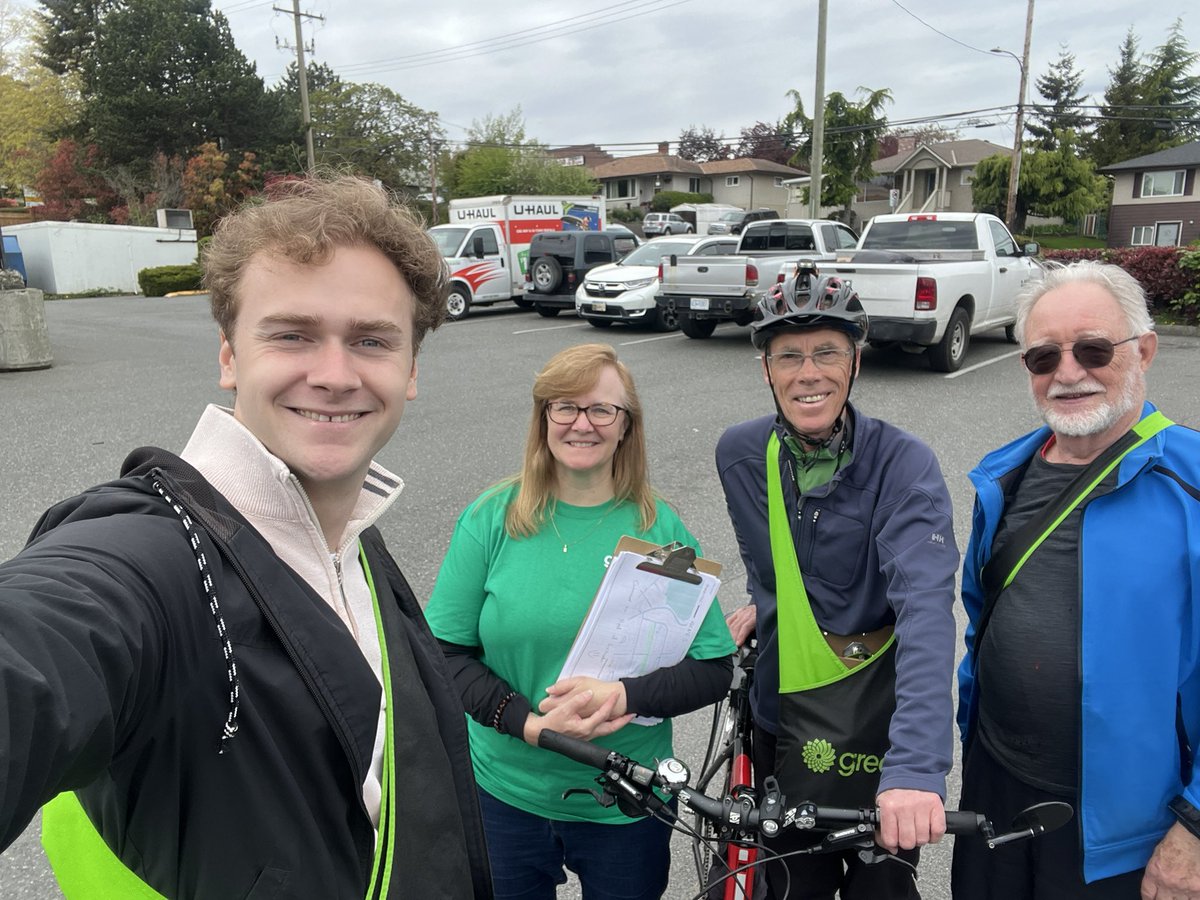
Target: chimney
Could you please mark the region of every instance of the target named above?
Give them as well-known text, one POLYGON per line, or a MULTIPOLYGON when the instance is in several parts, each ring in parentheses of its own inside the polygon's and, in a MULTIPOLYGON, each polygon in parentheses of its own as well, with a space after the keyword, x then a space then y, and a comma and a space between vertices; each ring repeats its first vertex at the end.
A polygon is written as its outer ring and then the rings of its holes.
POLYGON ((665 141, 659 143, 658 148, 658 153, 661 155, 669 155, 669 142, 665 141))
POLYGON ((897 144, 897 154, 906 153, 910 153, 916 149, 917 139, 916 135, 906 135, 899 137, 897 144))

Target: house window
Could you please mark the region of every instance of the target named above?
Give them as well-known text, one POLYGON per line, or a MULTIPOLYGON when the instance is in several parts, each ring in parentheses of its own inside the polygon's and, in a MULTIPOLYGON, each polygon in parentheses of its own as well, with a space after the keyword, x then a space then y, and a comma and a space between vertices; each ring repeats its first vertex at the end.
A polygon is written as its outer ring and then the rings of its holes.
POLYGON ((1153 244, 1154 228, 1153 224, 1143 226, 1134 226, 1130 243, 1133 246, 1145 246, 1153 244))
POLYGON ((1141 197, 1151 197, 1182 196, 1184 191, 1185 171, 1181 169, 1172 171, 1147 172, 1142 175, 1141 197))
POLYGON ((727 176, 725 180, 725 185, 728 187, 737 187, 740 183, 740 176, 734 175, 730 176, 727 176))
POLYGON ((960 179, 960 184, 964 186, 973 184, 974 170, 973 166, 968 168, 964 168, 961 172, 960 179))
POLYGON ((605 182, 605 192, 606 198, 611 199, 629 198, 633 196, 633 181, 630 179, 617 179, 617 180, 605 182))
POLYGON ((781 176, 775 176, 773 179, 773 186, 776 188, 780 188, 784 187, 784 178, 781 176))
POLYGON ((690 193, 700 193, 701 191, 700 178, 689 178, 689 185, 688 189, 690 193))

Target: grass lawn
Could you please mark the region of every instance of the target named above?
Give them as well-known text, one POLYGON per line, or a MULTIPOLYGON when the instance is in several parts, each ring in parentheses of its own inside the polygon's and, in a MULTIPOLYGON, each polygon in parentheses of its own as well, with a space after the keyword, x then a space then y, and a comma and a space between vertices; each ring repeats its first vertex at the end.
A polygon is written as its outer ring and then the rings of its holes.
POLYGON ((1070 235, 1046 235, 1044 236, 1035 236, 1025 239, 1038 242, 1043 249, 1105 249, 1106 241, 1101 238, 1070 235))

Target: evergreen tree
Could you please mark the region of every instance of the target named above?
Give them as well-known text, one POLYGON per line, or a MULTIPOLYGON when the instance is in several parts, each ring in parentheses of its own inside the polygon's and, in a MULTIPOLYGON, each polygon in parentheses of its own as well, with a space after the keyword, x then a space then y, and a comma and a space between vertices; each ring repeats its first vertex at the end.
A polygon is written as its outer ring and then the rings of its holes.
POLYGON ((1152 128, 1146 128, 1144 111, 1138 108, 1142 101, 1145 73, 1139 50, 1138 39, 1131 26, 1120 48, 1117 66, 1109 69, 1110 81, 1104 95, 1104 103, 1101 107, 1101 120, 1096 129, 1092 147, 1092 159, 1098 168, 1152 151, 1145 149, 1153 141, 1152 128))
POLYGON ((1143 102, 1154 110, 1156 137, 1160 149, 1176 146, 1200 135, 1200 74, 1192 74, 1200 54, 1190 49, 1183 33, 1182 20, 1177 19, 1169 31, 1167 40, 1152 53, 1143 86, 1143 102))
POLYGON ((1075 58, 1064 45, 1060 46, 1059 58, 1049 66, 1048 71, 1035 80, 1036 89, 1046 103, 1037 105, 1032 108, 1025 128, 1035 139, 1037 147, 1044 150, 1053 150, 1057 148, 1056 132, 1069 129, 1083 136, 1090 120, 1081 108, 1088 98, 1078 93, 1083 80, 1083 73, 1075 68, 1075 58))

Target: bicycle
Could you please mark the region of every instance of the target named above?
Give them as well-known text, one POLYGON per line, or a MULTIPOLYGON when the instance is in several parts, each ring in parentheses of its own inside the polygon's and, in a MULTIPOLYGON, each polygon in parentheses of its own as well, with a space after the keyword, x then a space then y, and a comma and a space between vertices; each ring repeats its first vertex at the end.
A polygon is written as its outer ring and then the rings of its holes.
MULTIPOLYGON (((751 637, 735 654, 733 675, 728 695, 715 705, 709 740, 695 788, 705 794, 714 778, 724 772, 722 795, 754 797, 752 757, 753 722, 750 701, 750 694, 757 654, 755 639, 751 637)), ((754 900, 755 894, 759 845, 751 834, 738 829, 731 839, 717 843, 719 853, 713 854, 713 845, 720 840, 713 824, 702 816, 694 814, 693 856, 700 885, 707 891, 710 886, 719 890, 716 894, 709 892, 708 900, 754 900)))
MULTIPOLYGON (((740 796, 711 797, 689 785, 690 773, 686 765, 673 757, 660 760, 653 770, 621 754, 595 744, 545 729, 539 734, 538 745, 602 772, 596 779, 601 791, 579 788, 568 790, 564 796, 579 792, 589 793, 605 807, 615 803, 628 817, 655 815, 676 829, 695 834, 656 792, 661 791, 712 825, 719 840, 743 833, 772 837, 789 828, 825 833, 820 842, 794 854, 809 854, 851 849, 871 855, 869 861, 900 860, 878 847, 874 839, 874 827, 878 822, 878 808, 853 809, 819 806, 806 800, 789 807, 774 777, 764 778, 761 799, 743 792, 740 796)), ((975 836, 983 838, 990 849, 1019 840, 1035 838, 1063 826, 1073 817, 1073 808, 1067 803, 1049 802, 1034 805, 1019 813, 1008 832, 997 835, 993 823, 980 813, 961 810, 946 810, 947 833, 975 836)), ((722 878, 734 878, 744 867, 737 867, 722 878)), ((691 900, 703 900, 708 892, 706 887, 691 900)), ((745 870, 764 864, 767 860, 754 860, 745 870)))

